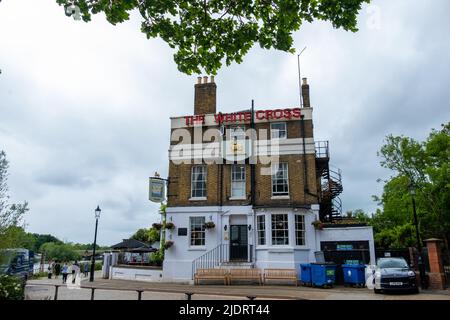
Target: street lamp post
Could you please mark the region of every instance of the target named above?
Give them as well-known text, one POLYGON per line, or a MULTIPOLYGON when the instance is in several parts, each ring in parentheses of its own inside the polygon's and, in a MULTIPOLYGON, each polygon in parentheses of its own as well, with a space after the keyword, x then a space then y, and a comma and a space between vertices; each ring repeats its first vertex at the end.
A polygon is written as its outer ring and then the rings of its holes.
POLYGON ((421 286, 422 289, 426 289, 425 274, 425 270, 423 262, 422 249, 422 244, 420 238, 419 227, 416 209, 415 194, 415 187, 412 183, 410 186, 410 194, 412 198, 413 211, 414 221, 416 231, 416 235, 417 247, 419 252, 418 263, 419 272, 420 276, 421 286))
POLYGON ((94 281, 95 263, 96 242, 97 238, 98 219, 100 218, 100 216, 101 210, 98 205, 97 208, 95 210, 95 216, 96 220, 95 229, 95 234, 94 239, 93 250, 91 266, 90 280, 88 281, 92 282, 94 281))

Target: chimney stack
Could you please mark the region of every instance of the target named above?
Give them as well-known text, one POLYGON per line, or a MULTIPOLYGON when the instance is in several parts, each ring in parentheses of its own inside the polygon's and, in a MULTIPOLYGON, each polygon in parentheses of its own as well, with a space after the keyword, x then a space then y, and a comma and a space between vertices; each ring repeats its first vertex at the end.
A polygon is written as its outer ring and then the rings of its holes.
POLYGON ((210 80, 212 81, 208 82, 208 77, 204 75, 202 83, 202 77, 198 77, 198 81, 195 85, 194 108, 194 115, 212 114, 216 114, 216 85, 214 81, 214 77, 212 75, 210 80))
POLYGON ((310 94, 309 85, 307 81, 307 78, 303 78, 302 81, 302 91, 303 107, 305 108, 309 108, 311 107, 310 100, 310 94))

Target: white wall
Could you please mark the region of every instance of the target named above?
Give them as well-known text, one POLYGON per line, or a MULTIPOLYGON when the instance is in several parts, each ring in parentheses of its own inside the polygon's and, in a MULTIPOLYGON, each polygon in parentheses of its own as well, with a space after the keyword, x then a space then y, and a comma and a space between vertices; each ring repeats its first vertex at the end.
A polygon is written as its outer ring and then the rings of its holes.
POLYGON ((163 273, 162 269, 153 269, 131 268, 111 267, 110 278, 111 279, 135 280, 141 281, 156 282, 163 282, 163 273))
POLYGON ((320 251, 320 242, 325 241, 369 241, 370 260, 370 264, 375 264, 375 251, 373 233, 373 229, 370 225, 365 227, 353 227, 333 228, 329 228, 321 230, 316 230, 317 243, 317 247, 320 251))

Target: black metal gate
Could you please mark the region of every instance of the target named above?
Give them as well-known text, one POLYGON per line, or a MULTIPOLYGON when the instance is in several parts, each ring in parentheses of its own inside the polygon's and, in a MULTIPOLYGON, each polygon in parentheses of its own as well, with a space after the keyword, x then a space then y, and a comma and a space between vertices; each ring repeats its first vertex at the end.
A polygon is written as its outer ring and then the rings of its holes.
POLYGON ((248 232, 247 225, 230 225, 230 261, 248 261, 248 232))

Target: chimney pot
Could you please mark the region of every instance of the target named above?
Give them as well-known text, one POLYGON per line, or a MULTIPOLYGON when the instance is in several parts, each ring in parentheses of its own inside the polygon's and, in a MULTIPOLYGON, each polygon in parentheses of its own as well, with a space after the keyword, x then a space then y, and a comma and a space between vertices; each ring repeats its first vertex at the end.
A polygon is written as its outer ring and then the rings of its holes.
POLYGON ((311 107, 310 100, 310 87, 307 81, 307 78, 303 78, 301 89, 302 93, 303 103, 303 107, 305 108, 309 108, 311 107))
POLYGON ((211 81, 212 82, 208 83, 208 76, 203 76, 203 83, 201 80, 202 77, 198 77, 199 83, 195 84, 194 105, 194 114, 197 115, 213 114, 216 113, 216 85, 214 82, 214 78, 215 77, 211 76, 211 81))
POLYGON ((198 76, 200 77, 197 77, 198 82, 196 83, 201 84, 202 80, 202 77, 198 76))

